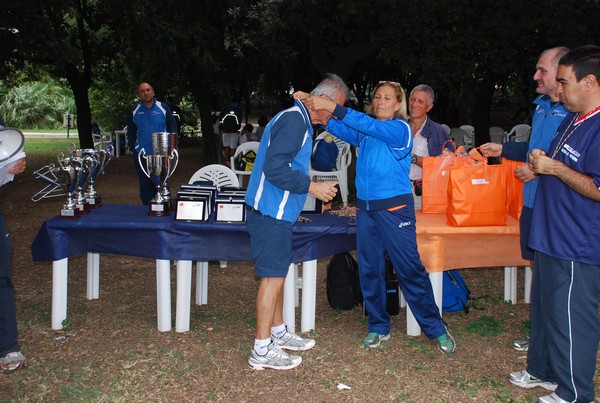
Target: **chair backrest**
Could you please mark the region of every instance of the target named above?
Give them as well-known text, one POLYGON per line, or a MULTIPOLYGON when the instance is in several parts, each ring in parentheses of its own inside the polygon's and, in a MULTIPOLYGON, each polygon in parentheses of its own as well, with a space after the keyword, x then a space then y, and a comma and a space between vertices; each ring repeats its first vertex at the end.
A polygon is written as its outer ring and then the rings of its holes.
POLYGON ((217 188, 219 189, 223 187, 239 187, 239 180, 235 173, 228 167, 218 164, 211 164, 201 168, 193 174, 189 181, 190 185, 197 181, 212 181, 217 188))
POLYGON ((501 127, 495 126, 493 126, 489 128, 490 140, 495 143, 502 144, 504 141, 506 136, 506 132, 501 127))
MULTIPOLYGON (((336 162, 336 166, 338 171, 348 167, 350 165, 351 159, 350 144, 332 135, 334 142, 338 148, 338 154, 336 162)), ((330 132, 325 131, 317 136, 316 140, 322 139, 326 137, 330 132)))
POLYGON ((521 142, 526 142, 529 140, 529 136, 531 131, 531 127, 527 124, 519 124, 514 126, 511 130, 508 135, 509 140, 510 139, 514 136, 514 141, 521 142))
POLYGON ((448 125, 444 124, 441 124, 442 128, 446 131, 447 134, 450 134, 451 129, 448 125))
POLYGON ((238 155, 243 154, 251 150, 257 153, 260 143, 256 141, 248 141, 237 146, 234 156, 235 159, 238 155))
POLYGON ((465 145, 465 137, 468 135, 466 131, 460 128, 452 128, 449 133, 452 138, 456 143, 458 145, 465 145))

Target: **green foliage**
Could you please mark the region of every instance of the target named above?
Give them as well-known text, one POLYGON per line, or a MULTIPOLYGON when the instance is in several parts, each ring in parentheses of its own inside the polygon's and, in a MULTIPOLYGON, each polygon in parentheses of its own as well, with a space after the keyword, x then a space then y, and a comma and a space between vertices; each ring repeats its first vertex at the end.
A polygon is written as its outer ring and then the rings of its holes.
POLYGON ((29 82, 25 82, 16 87, 9 89, 4 97, 0 107, 0 114, 2 114, 8 126, 16 127, 22 129, 34 129, 45 128, 58 129, 62 127, 63 118, 63 114, 68 111, 74 113, 75 107, 72 94, 68 87, 56 80, 47 77, 43 81, 29 82))

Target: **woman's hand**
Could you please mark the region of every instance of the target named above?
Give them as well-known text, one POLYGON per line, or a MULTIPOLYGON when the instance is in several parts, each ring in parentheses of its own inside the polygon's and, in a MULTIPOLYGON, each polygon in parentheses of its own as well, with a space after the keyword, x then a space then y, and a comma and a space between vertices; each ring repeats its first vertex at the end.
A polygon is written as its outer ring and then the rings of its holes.
POLYGON ((22 173, 25 170, 26 166, 26 161, 25 157, 24 157, 15 162, 15 163, 11 168, 7 170, 8 173, 14 175, 22 173))

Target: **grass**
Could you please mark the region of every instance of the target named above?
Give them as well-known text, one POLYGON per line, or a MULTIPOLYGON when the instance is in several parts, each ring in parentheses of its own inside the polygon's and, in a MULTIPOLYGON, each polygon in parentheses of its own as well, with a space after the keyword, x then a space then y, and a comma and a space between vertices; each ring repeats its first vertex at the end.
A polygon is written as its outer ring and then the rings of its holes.
POLYGON ((25 141, 25 151, 28 156, 49 157, 56 157, 57 154, 61 152, 66 152, 70 144, 75 144, 78 148, 79 144, 79 141, 77 137, 68 139, 64 138, 27 138, 25 141))

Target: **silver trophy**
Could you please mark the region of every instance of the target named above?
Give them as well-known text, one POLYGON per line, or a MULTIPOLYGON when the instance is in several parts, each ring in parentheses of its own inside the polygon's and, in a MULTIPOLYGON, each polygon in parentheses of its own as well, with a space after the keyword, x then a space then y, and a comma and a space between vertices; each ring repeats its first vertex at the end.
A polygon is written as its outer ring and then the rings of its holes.
POLYGON ((138 155, 138 161, 143 172, 152 182, 156 188, 157 192, 155 196, 149 203, 149 215, 154 216, 161 216, 168 215, 171 208, 171 195, 168 186, 168 179, 171 177, 177 166, 179 158, 176 147, 177 137, 177 133, 161 132, 152 133, 152 144, 154 154, 148 156, 143 148, 138 155))
POLYGON ((79 165, 72 157, 66 157, 62 152, 58 157, 59 166, 52 166, 55 175, 62 186, 66 188, 67 192, 67 201, 63 206, 60 213, 61 218, 70 218, 72 219, 80 217, 80 210, 77 208, 75 195, 76 189, 78 183, 79 165))
POLYGON ((114 154, 114 148, 111 144, 105 149, 98 150, 94 149, 89 150, 88 154, 92 157, 87 191, 83 194, 91 208, 96 208, 102 206, 102 199, 100 195, 96 190, 94 186, 96 181, 97 176, 101 173, 104 173, 104 170, 114 154))

